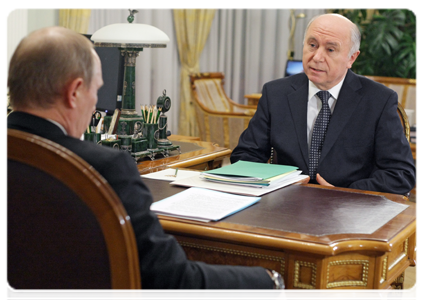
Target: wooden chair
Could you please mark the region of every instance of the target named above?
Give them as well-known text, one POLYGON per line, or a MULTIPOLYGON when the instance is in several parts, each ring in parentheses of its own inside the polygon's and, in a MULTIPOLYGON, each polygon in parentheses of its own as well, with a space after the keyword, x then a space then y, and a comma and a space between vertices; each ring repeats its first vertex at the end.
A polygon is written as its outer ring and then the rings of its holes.
POLYGON ((243 131, 247 128, 249 122, 256 110, 256 106, 242 105, 235 102, 228 97, 224 90, 224 77, 223 73, 217 72, 212 73, 199 73, 190 75, 193 102, 195 106, 196 116, 199 128, 200 136, 201 140, 216 143, 221 146, 231 149, 234 149, 238 143, 239 137, 243 131))
POLYGON ((416 110, 416 79, 400 78, 393 77, 375 76, 366 76, 366 77, 375 81, 383 84, 388 87, 397 92, 398 96, 398 101, 404 109, 411 109, 416 110))
POLYGON ((15 130, 8 129, 8 206, 8 246, 8 283, 16 289, 140 289, 141 283, 137 247, 133 230, 129 218, 118 197, 103 177, 86 162, 69 150, 53 142, 38 136, 15 130))
POLYGON ((403 127, 404 131, 404 133, 409 143, 410 141, 410 126, 408 118, 406 113, 404 109, 400 103, 398 103, 397 111, 399 116, 400 116, 401 123, 403 127))

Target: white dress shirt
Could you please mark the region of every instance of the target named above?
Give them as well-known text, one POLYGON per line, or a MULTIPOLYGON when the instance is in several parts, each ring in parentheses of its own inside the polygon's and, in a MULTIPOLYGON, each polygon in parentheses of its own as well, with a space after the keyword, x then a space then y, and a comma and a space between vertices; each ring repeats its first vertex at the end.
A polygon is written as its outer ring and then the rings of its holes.
POLYGON ((69 135, 68 134, 65 128, 59 123, 58 122, 51 119, 46 119, 57 126, 62 130, 65 135, 69 135))

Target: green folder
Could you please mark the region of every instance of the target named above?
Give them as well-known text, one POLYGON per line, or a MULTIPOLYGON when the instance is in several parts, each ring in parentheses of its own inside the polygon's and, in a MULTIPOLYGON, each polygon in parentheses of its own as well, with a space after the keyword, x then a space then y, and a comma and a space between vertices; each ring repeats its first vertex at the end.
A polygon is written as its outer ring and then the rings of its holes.
POLYGON ((263 163, 243 161, 238 161, 238 162, 216 169, 202 172, 202 173, 218 175, 233 177, 247 177, 256 178, 256 180, 264 180, 283 174, 291 172, 298 169, 297 167, 283 165, 263 163))

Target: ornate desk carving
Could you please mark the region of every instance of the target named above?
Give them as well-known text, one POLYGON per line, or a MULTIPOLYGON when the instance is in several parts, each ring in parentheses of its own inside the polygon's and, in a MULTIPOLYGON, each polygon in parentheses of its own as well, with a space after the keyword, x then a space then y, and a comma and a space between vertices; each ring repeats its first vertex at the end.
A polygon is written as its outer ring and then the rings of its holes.
MULTIPOLYGON (((271 269, 280 270, 288 289, 388 289, 403 273, 408 266, 414 264, 415 254, 416 210, 415 203, 407 201, 403 196, 338 188, 326 188, 314 185, 292 185, 263 196, 259 203, 234 215, 217 222, 204 223, 168 217, 159 216, 162 225, 167 232, 174 235, 181 244, 190 259, 203 261, 208 263, 240 265, 258 265, 271 269), (319 190, 328 191, 361 193, 365 195, 380 195, 396 203, 409 206, 371 234, 335 234, 319 236, 260 227, 253 225, 247 220, 242 223, 233 223, 231 219, 238 219, 243 216, 249 216, 253 213, 260 214, 260 205, 264 206, 269 201, 277 201, 293 191, 299 196, 312 192, 316 194, 314 201, 319 201, 319 195, 324 195, 319 190)), ((157 180, 145 180, 153 195, 155 202, 185 189, 157 180)), ((325 208, 315 212, 318 217, 325 217, 325 208)))

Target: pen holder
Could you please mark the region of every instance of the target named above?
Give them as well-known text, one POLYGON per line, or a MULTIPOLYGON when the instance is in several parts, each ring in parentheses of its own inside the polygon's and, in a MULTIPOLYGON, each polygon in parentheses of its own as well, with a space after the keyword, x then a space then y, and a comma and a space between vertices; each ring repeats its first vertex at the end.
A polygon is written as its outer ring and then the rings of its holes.
POLYGON ((148 150, 147 149, 147 140, 143 138, 144 139, 132 139, 132 152, 135 153, 136 153, 148 150))
POLYGON ((86 141, 90 141, 96 143, 98 143, 101 139, 101 133, 84 133, 84 140, 86 141))
POLYGON ((121 150, 125 150, 129 152, 133 151, 132 150, 132 135, 123 135, 119 136, 119 138, 121 141, 121 150))
POLYGON ((159 132, 158 128, 158 124, 151 124, 145 123, 143 129, 143 135, 147 140, 147 149, 156 149, 157 147, 157 141, 159 132))
POLYGON ((115 140, 102 140, 98 143, 100 144, 108 147, 117 148, 115 149, 120 149, 121 145, 121 140, 119 139, 115 140))

